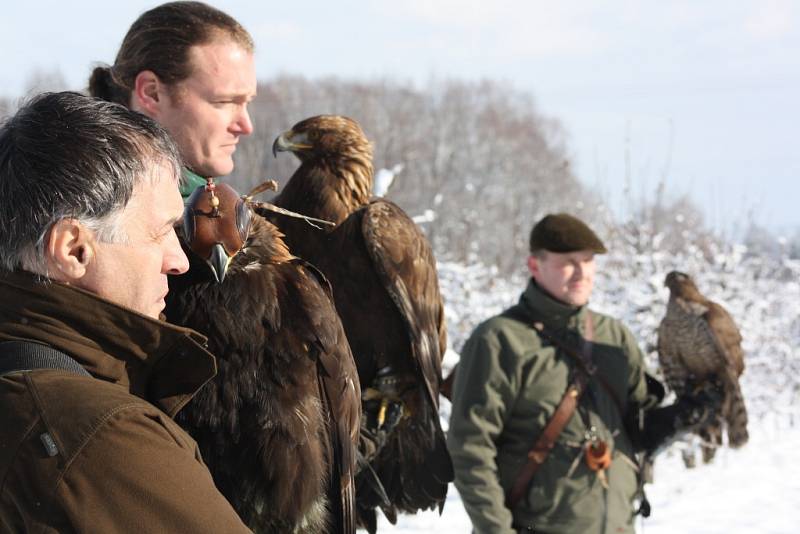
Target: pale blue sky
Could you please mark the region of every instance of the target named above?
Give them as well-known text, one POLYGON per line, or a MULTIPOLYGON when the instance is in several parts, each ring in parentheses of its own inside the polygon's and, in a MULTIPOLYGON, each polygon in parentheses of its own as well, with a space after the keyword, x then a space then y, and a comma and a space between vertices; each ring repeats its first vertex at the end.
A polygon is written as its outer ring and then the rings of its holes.
MULTIPOLYGON (((540 112, 563 121, 577 174, 585 183, 601 188, 616 211, 628 208, 624 201, 626 146, 629 153, 633 195, 651 191, 666 171, 668 192, 689 193, 705 207, 708 223, 729 234, 742 227, 750 210, 758 222, 771 228, 791 230, 800 226, 800 151, 797 146, 800 135, 800 2, 788 0, 733 1, 521 1, 485 0, 327 1, 307 0, 303 2, 213 1, 249 28, 256 41, 259 77, 285 72, 309 76, 332 75, 364 78, 387 77, 424 83, 431 78, 498 79, 534 95, 540 112)), ((5 5, 0 23, 0 95, 20 95, 33 70, 60 70, 71 87, 82 88, 95 60, 110 63, 130 22, 156 2, 30 1, 5 5)))

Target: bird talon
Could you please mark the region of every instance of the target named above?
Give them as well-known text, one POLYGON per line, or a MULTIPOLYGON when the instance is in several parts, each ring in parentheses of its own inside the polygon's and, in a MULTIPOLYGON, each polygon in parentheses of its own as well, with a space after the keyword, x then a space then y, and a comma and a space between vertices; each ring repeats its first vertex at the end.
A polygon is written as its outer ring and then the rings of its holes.
POLYGON ((386 413, 389 402, 387 398, 382 398, 381 401, 377 417, 378 427, 383 428, 386 417, 386 413))
POLYGON ((387 401, 387 409, 385 414, 386 416, 381 426, 381 429, 387 432, 391 432, 403 418, 406 414, 406 411, 403 402, 398 400, 390 402, 387 401))

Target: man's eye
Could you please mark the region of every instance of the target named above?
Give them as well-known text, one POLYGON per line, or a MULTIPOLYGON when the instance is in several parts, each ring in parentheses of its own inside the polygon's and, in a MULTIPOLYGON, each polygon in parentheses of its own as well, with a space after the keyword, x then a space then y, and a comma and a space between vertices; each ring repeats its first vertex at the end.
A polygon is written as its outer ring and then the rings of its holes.
POLYGON ((170 227, 170 228, 160 234, 159 233, 156 237, 156 241, 158 242, 162 242, 169 237, 175 232, 175 227, 170 227))

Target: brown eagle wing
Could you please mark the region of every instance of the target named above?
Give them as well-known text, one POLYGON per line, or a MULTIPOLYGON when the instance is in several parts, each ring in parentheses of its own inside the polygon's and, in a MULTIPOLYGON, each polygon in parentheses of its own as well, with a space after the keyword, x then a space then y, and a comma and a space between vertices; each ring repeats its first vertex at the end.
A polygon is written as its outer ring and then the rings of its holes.
MULTIPOLYGON (((291 262, 305 272, 309 281, 315 280, 327 297, 327 302, 320 302, 316 309, 308 309, 308 319, 315 331, 321 333, 323 337, 318 338, 319 349, 317 363, 321 400, 326 406, 330 418, 329 427, 332 449, 332 470, 330 482, 331 499, 340 497, 342 508, 334 507, 334 513, 341 516, 337 523, 342 525, 342 533, 354 534, 356 530, 356 499, 354 478, 356 469, 355 451, 358 444, 361 413, 360 384, 354 360, 341 323, 329 320, 336 315, 330 284, 319 270, 304 260, 296 259, 291 262)), ((310 287, 310 291, 314 292, 316 288, 310 287)))
POLYGON ((742 338, 739 330, 730 314, 720 305, 714 302, 708 301, 708 310, 705 317, 712 335, 718 348, 727 361, 728 367, 734 371, 736 377, 740 376, 744 370, 744 355, 741 346, 742 338))
POLYGON ((441 363, 446 347, 446 331, 442 298, 439 291, 435 260, 429 243, 415 223, 395 204, 386 200, 374 200, 367 206, 362 221, 362 226, 365 244, 380 279, 399 311, 408 329, 413 357, 425 386, 432 407, 438 410, 438 391, 441 380, 441 363))
MULTIPOLYGON (((426 414, 418 414, 419 424, 416 432, 424 446, 417 452, 423 455, 406 467, 413 471, 395 478, 395 483, 388 482, 387 492, 392 496, 400 489, 392 486, 398 483, 402 488, 399 502, 401 509, 411 511, 436 505, 441 509, 444 504, 448 483, 453 480, 453 468, 440 424, 438 410, 438 398, 441 381, 441 364, 446 346, 446 337, 443 302, 439 291, 435 260, 429 243, 418 227, 398 206, 384 199, 370 201, 364 209, 362 224, 364 243, 379 279, 396 307, 405 325, 417 381, 424 386, 422 396, 427 399, 426 414), (423 428, 431 429, 420 433, 423 428)), ((378 470, 382 479, 386 479, 385 471, 378 470)))
POLYGON ((744 354, 741 347, 742 337, 732 318, 721 305, 708 301, 708 310, 704 317, 707 326, 722 361, 722 366, 719 370, 719 376, 723 383, 726 393, 722 413, 727 422, 728 443, 734 447, 739 447, 747 443, 749 436, 747 428, 748 422, 748 417, 745 403, 738 379, 744 369, 744 354))

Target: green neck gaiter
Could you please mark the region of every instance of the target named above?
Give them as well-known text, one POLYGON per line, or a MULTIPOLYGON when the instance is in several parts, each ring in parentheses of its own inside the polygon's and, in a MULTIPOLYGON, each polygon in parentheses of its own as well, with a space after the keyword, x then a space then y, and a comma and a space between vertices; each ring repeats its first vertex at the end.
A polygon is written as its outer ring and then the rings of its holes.
POLYGON ((180 188, 180 192, 182 197, 185 202, 198 186, 202 186, 206 185, 206 178, 202 177, 185 167, 182 169, 183 175, 183 179, 180 188))

